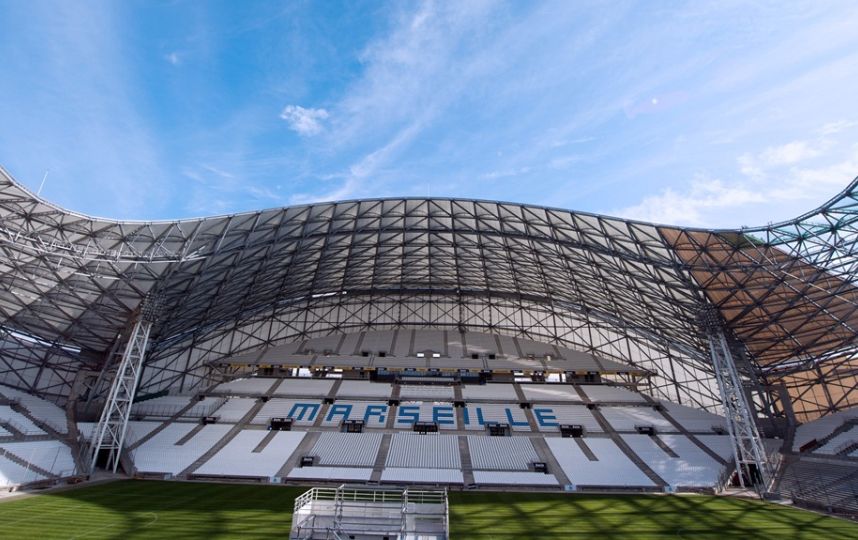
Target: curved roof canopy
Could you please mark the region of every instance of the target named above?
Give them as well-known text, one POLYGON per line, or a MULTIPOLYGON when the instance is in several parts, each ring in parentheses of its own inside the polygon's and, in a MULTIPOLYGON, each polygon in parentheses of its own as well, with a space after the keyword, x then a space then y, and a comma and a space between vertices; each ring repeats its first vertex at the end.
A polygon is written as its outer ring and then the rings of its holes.
POLYGON ((58 208, 30 193, 0 168, 0 328, 95 357, 108 352, 149 293, 159 299, 159 316, 152 333, 157 343, 170 343, 281 304, 338 295, 446 295, 461 298, 515 298, 561 310, 577 310, 595 318, 648 334, 682 349, 706 351, 705 337, 697 319, 704 306, 715 305, 727 329, 761 373, 792 373, 828 361, 852 361, 858 333, 858 291, 856 287, 856 222, 858 218, 858 179, 823 207, 789 222, 755 228, 711 230, 664 226, 559 209, 490 201, 451 199, 376 199, 313 204, 199 219, 153 222, 118 221, 93 218, 58 208))

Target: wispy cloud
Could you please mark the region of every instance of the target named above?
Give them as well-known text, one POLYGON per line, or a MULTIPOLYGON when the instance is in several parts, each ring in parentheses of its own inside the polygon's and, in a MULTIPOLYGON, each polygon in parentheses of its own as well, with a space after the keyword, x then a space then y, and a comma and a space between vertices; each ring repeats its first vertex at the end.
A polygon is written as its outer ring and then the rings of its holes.
POLYGON ((315 135, 322 131, 323 127, 323 122, 330 116, 327 110, 320 108, 306 108, 296 105, 288 105, 281 111, 280 118, 286 121, 292 130, 303 136, 310 136, 315 135))
POLYGON ((165 60, 171 64, 175 66, 180 64, 181 58, 178 52, 174 51, 165 55, 165 60))
POLYGON ((659 223, 698 226, 723 227, 745 225, 752 226, 793 217, 811 209, 833 196, 858 174, 858 147, 846 133, 852 126, 852 122, 841 122, 842 129, 832 130, 824 127, 816 131, 829 136, 817 139, 798 141, 767 147, 757 154, 745 153, 737 159, 738 172, 730 180, 711 178, 699 173, 685 186, 666 188, 657 194, 644 197, 639 203, 608 213, 628 218, 659 223), (767 216, 750 222, 748 216, 767 216), (826 159, 817 159, 826 156, 836 156, 836 160, 826 159), (833 134, 844 134, 840 139, 833 139, 833 134))

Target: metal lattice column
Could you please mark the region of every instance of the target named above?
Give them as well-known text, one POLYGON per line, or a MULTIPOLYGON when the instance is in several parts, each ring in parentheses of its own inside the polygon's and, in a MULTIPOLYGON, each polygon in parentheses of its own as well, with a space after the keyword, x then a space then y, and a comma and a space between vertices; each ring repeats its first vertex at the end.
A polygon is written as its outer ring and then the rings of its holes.
POLYGON ((114 472, 117 470, 127 430, 128 422, 135 394, 140 378, 152 323, 148 317, 141 316, 135 324, 119 365, 99 422, 93 434, 91 447, 92 451, 90 472, 94 471, 100 451, 106 449, 110 450, 106 467, 114 472))
POLYGON ((746 397, 739 374, 725 336, 721 329, 710 321, 708 327, 710 352, 721 396, 729 434, 733 443, 733 451, 741 486, 745 487, 743 476, 747 476, 761 493, 769 490, 773 476, 770 465, 746 397), (754 475, 751 470, 752 464, 759 475, 754 475))

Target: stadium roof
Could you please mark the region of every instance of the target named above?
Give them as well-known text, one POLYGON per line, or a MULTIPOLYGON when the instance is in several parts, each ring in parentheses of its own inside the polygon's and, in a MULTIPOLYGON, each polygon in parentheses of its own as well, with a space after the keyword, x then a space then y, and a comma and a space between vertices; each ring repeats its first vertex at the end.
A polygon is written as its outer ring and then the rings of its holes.
MULTIPOLYGON (((705 371, 708 346, 698 318, 705 306, 715 305, 730 336, 746 350, 750 371, 771 382, 785 381, 795 402, 812 398, 822 412, 847 405, 855 381, 858 299, 856 288, 856 222, 858 218, 858 179, 822 207, 791 221, 754 228, 710 230, 651 224, 561 209, 491 201, 452 199, 374 199, 311 204, 199 219, 141 222, 94 218, 65 210, 40 199, 0 170, 0 327, 6 334, 0 356, 8 373, 27 365, 12 383, 44 390, 69 386, 77 365, 99 369, 149 294, 158 299, 159 315, 153 329, 152 358, 161 359, 159 366, 178 375, 191 372, 215 355, 226 356, 283 339, 343 330, 344 321, 322 322, 256 340, 229 339, 179 368, 167 361, 211 341, 214 335, 237 334, 240 321, 258 321, 295 306, 329 305, 359 299, 402 298, 445 306, 446 317, 420 321, 498 329, 598 350, 597 346, 572 339, 544 317, 573 313, 588 324, 628 338, 662 344, 705 371), (476 306, 488 301, 514 303, 520 308, 513 321, 483 320, 476 306), (848 376, 840 390, 820 397, 818 383, 848 376), (52 371, 50 383, 33 380, 46 367, 52 371), (35 356, 34 343, 51 352, 35 356), (522 306, 539 307, 526 318, 522 306)), ((405 324, 407 316, 386 314, 382 324, 405 324)))

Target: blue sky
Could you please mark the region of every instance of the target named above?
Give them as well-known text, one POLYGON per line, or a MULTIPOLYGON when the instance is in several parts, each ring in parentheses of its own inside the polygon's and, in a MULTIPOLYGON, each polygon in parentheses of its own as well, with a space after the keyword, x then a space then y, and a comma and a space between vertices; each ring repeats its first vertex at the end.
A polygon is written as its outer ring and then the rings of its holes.
POLYGON ((323 200, 397 196, 449 196, 517 201, 679 224, 717 227, 761 224, 798 215, 837 194, 858 172, 858 2, 841 2, 463 2, 58 2, 0 0, 0 164, 34 191, 48 172, 41 195, 70 209, 99 216, 134 219, 162 219, 227 213, 323 200))

